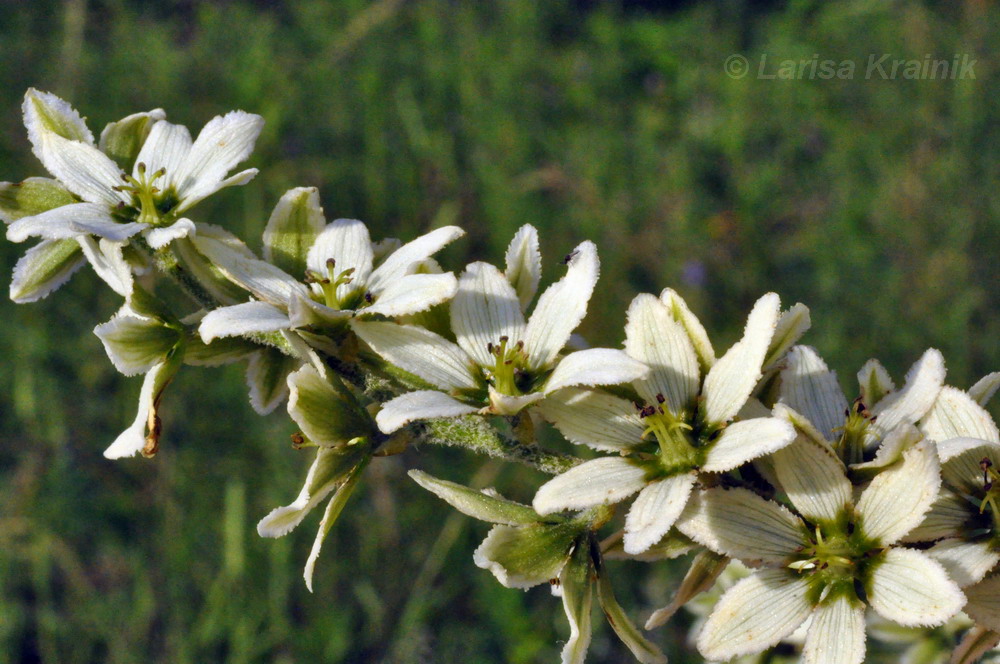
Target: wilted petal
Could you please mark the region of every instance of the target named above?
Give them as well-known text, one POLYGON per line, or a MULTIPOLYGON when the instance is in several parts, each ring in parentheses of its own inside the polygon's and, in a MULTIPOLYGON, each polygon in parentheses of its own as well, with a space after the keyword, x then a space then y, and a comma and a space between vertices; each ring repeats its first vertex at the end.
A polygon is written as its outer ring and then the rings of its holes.
POLYGON ((232 111, 223 116, 214 118, 205 125, 192 145, 188 154, 172 179, 182 200, 177 211, 182 211, 205 196, 217 190, 219 184, 230 170, 249 156, 265 121, 260 116, 240 111, 232 111))
POLYGON ((834 372, 829 371, 825 363, 812 347, 804 346, 796 346, 787 354, 787 367, 781 371, 781 401, 806 417, 812 425, 817 428, 826 440, 833 440, 837 437, 833 430, 844 425, 844 413, 849 407, 834 372))
POLYGON ((934 405, 921 422, 919 427, 931 440, 940 441, 961 437, 975 438, 1000 443, 1000 433, 990 414, 975 400, 969 394, 950 386, 943 386, 934 405))
POLYGON ((897 541, 920 523, 936 498, 941 483, 939 463, 934 445, 923 441, 905 452, 901 463, 879 473, 864 491, 857 504, 857 511, 861 521, 860 526, 867 537, 874 539, 883 545, 888 545, 897 541))
POLYGON ((507 249, 506 258, 505 276, 517 293, 520 304, 521 310, 524 311, 536 293, 541 275, 541 258, 537 231, 532 225, 524 225, 518 230, 507 249))
POLYGON ((236 305, 216 309, 210 312, 203 318, 199 327, 199 334, 206 344, 217 338, 250 335, 256 333, 274 332, 283 329, 288 329, 290 325, 288 317, 283 311, 265 302, 252 301, 236 305))
POLYGON ((802 660, 804 664, 861 664, 865 655, 865 634, 864 605, 845 594, 816 608, 809 627, 805 641, 802 660))
POLYGON ((415 274, 403 276, 384 289, 378 296, 375 303, 360 310, 360 313, 379 314, 390 317, 396 317, 421 312, 450 299, 456 294, 457 280, 451 272, 444 274, 415 274))
POLYGON ((592 592, 591 580, 593 569, 586 546, 579 542, 573 552, 572 558, 564 567, 559 577, 559 583, 565 612, 570 625, 570 635, 561 653, 561 664, 583 664, 591 638, 592 592))
POLYGON ((128 457, 147 449, 147 428, 155 428, 157 405, 163 390, 173 377, 177 369, 177 361, 166 360, 153 366, 145 376, 139 398, 139 405, 136 417, 132 425, 120 434, 104 453, 105 458, 114 459, 128 457))
POLYGON ((604 457, 585 462, 555 477, 540 487, 533 500, 533 506, 538 513, 544 515, 563 510, 583 509, 603 504, 612 504, 618 502, 642 489, 646 484, 647 470, 626 458, 616 457, 604 457))
POLYGON ((567 439, 576 444, 586 444, 596 449, 612 451, 626 449, 639 443, 646 428, 638 414, 633 402, 595 390, 568 388, 552 394, 539 404, 537 411, 557 428, 567 439))
POLYGON ((708 450, 702 470, 708 472, 723 472, 734 469, 751 460, 779 450, 793 441, 796 436, 795 429, 788 421, 773 417, 739 421, 729 425, 724 429, 708 450))
POLYGON ((381 409, 376 417, 376 422, 383 433, 391 433, 401 428, 412 421, 442 417, 456 417, 477 412, 478 408, 463 403, 443 393, 429 390, 406 393, 383 404, 381 409))
POLYGON ((500 271, 489 263, 477 262, 469 265, 458 281, 457 291, 451 305, 451 324, 459 346, 481 366, 493 366, 497 359, 488 348, 499 344, 502 337, 506 337, 509 347, 524 339, 524 321, 516 292, 500 271))
POLYGON ((942 387, 945 375, 944 360, 939 350, 929 349, 911 368, 907 374, 905 383, 902 389, 883 398, 873 407, 868 407, 877 418, 870 426, 883 437, 897 425, 904 422, 914 423, 921 419, 933 405, 942 387))
POLYGON ((708 659, 723 661, 741 655, 760 652, 775 645, 798 628, 809 617, 814 605, 808 600, 809 585, 807 579, 790 574, 787 570, 768 570, 759 571, 740 581, 725 593, 702 628, 697 643, 699 651, 708 659))
POLYGON ((957 585, 950 579, 941 565, 922 552, 903 548, 893 547, 883 553, 866 585, 869 603, 875 611, 885 618, 905 626, 933 626, 942 624, 961 610, 965 602, 965 597, 957 585))
POLYGON ((390 362, 442 389, 476 389, 479 385, 467 355, 456 345, 443 337, 420 327, 381 322, 363 322, 355 320, 351 324, 355 333, 377 353, 390 362))
POLYGON ((649 405, 657 402, 657 395, 665 396, 667 409, 676 414, 689 409, 700 388, 700 374, 697 357, 687 333, 674 319, 665 305, 653 295, 640 294, 632 301, 627 314, 625 350, 628 355, 650 367, 649 377, 635 382, 634 388, 649 405))
POLYGON ((321 551, 322 544, 344 507, 360 477, 366 461, 362 461, 353 469, 345 482, 339 487, 327 506, 322 517, 316 536, 304 569, 304 580, 309 591, 313 592, 313 585, 312 581, 315 564, 321 551))
POLYGON ((567 256, 567 274, 558 282, 549 287, 541 296, 527 324, 524 341, 529 357, 528 364, 533 369, 540 369, 550 364, 566 344, 572 332, 582 321, 599 274, 599 263, 596 247, 591 241, 583 242, 567 256))
POLYGON ((667 664, 667 659, 660 649, 643 636, 622 608, 614 596, 607 569, 603 568, 597 575, 597 585, 599 602, 610 624, 619 638, 629 649, 637 660, 642 664, 667 664))
POLYGON ((652 482, 642 489, 628 512, 625 525, 624 544, 625 553, 640 554, 659 541, 670 529, 686 505, 696 478, 694 474, 684 473, 652 482))
POLYGON ((829 449, 801 435, 791 444, 775 453, 772 458, 774 470, 782 488, 795 508, 804 516, 812 520, 834 521, 852 501, 852 486, 846 475, 846 470, 840 459, 829 449))
POLYGON ((444 500, 457 510, 468 516, 492 523, 511 526, 520 525, 527 525, 538 522, 540 517, 531 507, 451 482, 439 479, 418 470, 410 470, 408 475, 421 486, 444 500))
POLYGON ((446 226, 430 232, 402 246, 391 254, 373 271, 369 280, 369 289, 374 292, 379 292, 401 276, 412 273, 414 267, 447 245, 465 234, 463 230, 456 226, 446 226))
POLYGON ((474 562, 478 567, 490 570, 504 586, 511 588, 528 588, 558 578, 572 551, 574 540, 580 530, 578 524, 538 524, 516 527, 500 525, 494 527, 474 553, 474 562))
POLYGON ((11 300, 17 303, 33 302, 42 299, 65 283, 86 261, 77 242, 73 238, 59 240, 45 240, 29 250, 20 258, 15 266, 9 291, 11 300))
POLYGON ((657 610, 650 616, 645 625, 645 629, 650 630, 665 624, 676 612, 679 608, 695 597, 713 586, 721 573, 726 569, 730 562, 729 558, 715 553, 707 549, 702 549, 692 561, 690 566, 669 605, 657 610))
POLYGON ((780 301, 776 294, 769 293, 758 300, 748 318, 743 337, 713 366, 705 379, 703 391, 705 398, 705 418, 708 423, 718 426, 727 422, 734 417, 746 401, 761 376, 761 367, 778 319, 780 301))
POLYGON ((648 368, 640 362, 631 358, 621 350, 597 348, 573 352, 561 359, 545 384, 544 391, 548 394, 563 388, 581 386, 612 385, 626 383, 639 379, 648 374, 648 368))
MULTIPOLYGON (((351 219, 337 219, 322 229, 308 253, 306 264, 309 270, 326 277, 329 270, 327 261, 334 260, 334 272, 338 274, 347 270, 353 269, 352 282, 338 286, 337 297, 342 298, 366 284, 371 274, 373 266, 373 255, 372 244, 367 226, 362 221, 351 219)), ((322 209, 313 212, 322 223, 322 209)), ((318 207, 318 197, 315 205, 318 207)), ((384 286, 391 287, 391 283, 384 286)))
POLYGON ((1000 552, 995 551, 991 542, 987 541, 972 542, 955 539, 947 539, 936 544, 927 551, 928 555, 943 566, 951 579, 961 587, 969 586, 982 580, 988 572, 994 568, 1000 560, 1000 552))

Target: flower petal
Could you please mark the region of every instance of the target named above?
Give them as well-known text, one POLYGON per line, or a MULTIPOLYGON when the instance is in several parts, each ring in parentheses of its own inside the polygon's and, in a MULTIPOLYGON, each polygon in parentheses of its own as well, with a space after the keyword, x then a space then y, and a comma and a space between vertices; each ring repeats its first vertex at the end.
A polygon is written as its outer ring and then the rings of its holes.
POLYGON ((123 297, 127 299, 131 297, 134 285, 131 267, 123 256, 123 244, 102 239, 98 241, 88 236, 78 236, 77 241, 87 259, 96 273, 110 288, 123 297))
POLYGON ((507 249, 506 258, 505 276, 517 293, 521 310, 525 310, 533 298, 537 290, 541 274, 541 258, 537 231, 532 225, 524 225, 518 230, 507 249))
POLYGON ((511 588, 528 588, 558 578, 572 551, 580 526, 570 523, 555 524, 538 524, 514 527, 502 525, 495 526, 474 553, 474 562, 480 568, 490 570, 504 586, 511 588))
POLYGON ((596 390, 567 388, 550 395, 538 405, 537 411, 557 428, 567 439, 576 444, 584 444, 600 450, 615 451, 630 448, 641 441, 645 427, 632 402, 596 390))
POLYGON ((980 495, 983 491, 983 469, 981 465, 983 459, 988 459, 995 465, 1000 465, 1000 443, 973 438, 954 438, 937 443, 938 456, 942 465, 941 470, 942 477, 947 485, 967 495, 980 495))
POLYGON ((497 268, 485 262, 476 262, 469 265, 458 280, 457 291, 451 305, 451 324, 459 346, 481 366, 493 366, 497 359, 489 349, 499 344, 505 336, 510 347, 525 338, 525 325, 517 294, 511 285, 497 268))
POLYGON ((474 518, 497 524, 513 526, 520 525, 528 525, 539 521, 540 517, 531 507, 451 482, 439 479, 418 470, 409 470, 409 476, 422 487, 433 493, 459 511, 474 518))
POLYGON ((539 369, 549 365, 567 343, 572 332, 582 321, 599 274, 599 263, 596 247, 592 242, 587 241, 582 243, 567 256, 567 274, 558 282, 549 287, 541 296, 528 322, 525 332, 525 350, 529 355, 528 364, 533 369, 539 369))
POLYGON ((746 401, 761 376, 761 367, 778 319, 780 302, 777 294, 769 293, 758 300, 749 316, 743 336, 711 369, 705 379, 703 391, 705 398, 705 418, 708 423, 718 426, 727 422, 734 417, 746 401))
POLYGON ((183 177, 181 166, 190 153, 192 141, 189 131, 185 126, 164 121, 154 123, 134 160, 132 172, 133 176, 139 176, 139 164, 143 164, 146 173, 152 175, 164 170, 163 180, 157 180, 157 185, 163 187, 177 186, 179 182, 178 177, 183 177))
POLYGON ((833 440, 837 437, 833 430, 844 425, 844 413, 848 408, 848 404, 834 372, 829 371, 826 364, 813 348, 806 346, 796 346, 787 354, 787 367, 780 373, 781 385, 781 401, 806 417, 812 425, 818 429, 826 440, 833 440))
MULTIPOLYGON (((315 187, 299 187, 288 190, 279 200, 268 221, 263 234, 263 258, 293 276, 304 275, 307 265, 307 255, 324 229, 325 219, 319 198, 318 191, 315 187)), ((346 269, 356 265, 344 265, 340 269, 346 269)), ((370 239, 366 247, 371 251, 370 239)), ((325 274, 325 266, 320 274, 325 274)), ((356 279, 360 269, 355 272, 356 279)), ((366 273, 370 269, 370 261, 366 273)))
POLYGON ((203 318, 199 327, 199 333, 203 341, 207 344, 218 338, 250 335, 256 333, 272 332, 290 328, 289 318, 283 311, 265 302, 253 301, 231 306, 221 307, 210 312, 203 318))
POLYGON ((149 371, 173 349, 181 339, 181 331, 165 326, 160 320, 123 313, 119 313, 108 321, 95 327, 93 332, 101 341, 111 361, 120 372, 127 376, 131 376, 149 371))
POLYGON ((922 418, 933 405, 942 387, 945 375, 944 360, 939 350, 929 349, 908 371, 905 384, 899 391, 888 395, 869 410, 878 418, 870 425, 880 436, 884 436, 897 425, 903 422, 915 423, 922 418))
MULTIPOLYGON (((324 276, 328 273, 327 261, 334 260, 334 272, 339 273, 350 269, 354 270, 351 283, 339 285, 336 296, 343 298, 360 288, 364 288, 372 272, 373 258, 372 244, 367 226, 362 221, 351 219, 337 219, 322 229, 308 253, 306 262, 309 270, 324 276)), ((322 219, 322 209, 318 212, 322 219)))
POLYGON ((661 292, 660 299, 667 307, 673 317, 684 329, 688 335, 698 358, 702 374, 707 374, 716 361, 715 352, 704 328, 698 318, 693 314, 684 300, 674 290, 667 288, 661 292))
POLYGON ((544 392, 548 394, 563 388, 581 386, 612 385, 634 381, 647 375, 649 370, 644 364, 630 357, 620 350, 599 348, 577 351, 566 355, 558 363, 544 386, 544 392))
POLYGON ((921 422, 920 428, 931 440, 942 441, 959 437, 976 438, 1000 443, 1000 432, 989 413, 967 393, 950 386, 943 386, 933 406, 921 422))
POLYGON ((381 409, 376 417, 376 422, 383 433, 392 433, 413 421, 441 417, 456 417, 477 412, 477 408, 463 403, 441 392, 426 390, 407 393, 393 399, 383 404, 381 409))
POLYGON ((648 294, 640 294, 632 301, 627 314, 625 350, 628 355, 650 367, 649 377, 635 382, 634 387, 647 404, 657 403, 657 395, 665 396, 667 409, 676 414, 690 410, 700 387, 700 373, 697 356, 686 332, 674 319, 666 306, 657 298, 648 294))
POLYGON ((777 322, 762 368, 766 372, 772 370, 776 365, 811 326, 810 311, 803 303, 797 303, 782 313, 777 322))
POLYGON ((327 535, 342 511, 355 487, 367 462, 363 460, 352 470, 345 481, 338 489, 327 505, 322 518, 308 558, 304 568, 303 577, 308 590, 313 592, 313 576, 315 564, 321 551, 322 545, 327 535))
POLYGON ((877 359, 869 359, 857 374, 862 399, 868 408, 872 408, 877 404, 888 394, 895 390, 895 385, 888 372, 877 359))
POLYGON ((696 478, 694 474, 684 473, 652 482, 642 489, 628 512, 625 525, 624 544, 625 552, 633 555, 642 553, 658 542, 670 529, 686 505, 696 478))
POLYGON ((488 388, 489 407, 488 412, 498 415, 510 416, 514 415, 546 398, 543 393, 535 392, 517 396, 508 395, 497 391, 491 384, 488 388))
POLYGON ((59 240, 45 240, 28 250, 15 265, 9 291, 11 300, 17 303, 25 303, 37 301, 45 297, 65 283, 75 272, 87 262, 81 251, 78 243, 73 238, 59 240))
POLYGON ((56 208, 76 203, 79 200, 56 180, 42 177, 32 177, 18 183, 0 183, 0 220, 8 224, 25 217, 31 217, 56 208))
POLYGON ((456 226, 446 226, 430 232, 402 246, 391 254, 373 271, 369 280, 369 289, 373 292, 379 292, 401 276, 412 273, 414 266, 423 261, 447 245, 465 234, 463 230, 456 226))
POLYGON ((190 238, 199 252, 212 262, 216 268, 232 281, 246 289, 262 300, 278 307, 286 308, 294 295, 308 296, 305 287, 295 279, 273 265, 255 258, 221 240, 200 233, 190 238))
POLYGON ((647 483, 646 476, 648 471, 629 459, 620 457, 604 457, 585 462, 555 477, 541 486, 534 497, 533 506, 538 513, 543 515, 565 510, 585 509, 594 506, 619 502, 643 488, 647 483))
POLYGON ((151 111, 132 114, 118 121, 107 124, 101 134, 98 144, 99 149, 113 160, 126 172, 131 172, 137 157, 147 140, 154 126, 165 119, 166 115, 163 109, 155 109, 151 111))
MULTIPOLYGON (((25 95, 22 108, 25 124, 30 142, 35 146, 42 141, 44 134, 54 134, 70 140, 78 141, 90 145, 94 143, 93 135, 78 112, 67 102, 51 93, 40 91, 34 88, 29 88, 25 95)), ((36 156, 42 157, 36 152, 36 156)))
POLYGON ((946 539, 936 544, 927 551, 928 555, 943 566, 951 579, 961 587, 969 586, 982 580, 1000 561, 1000 552, 995 551, 991 542, 987 541, 972 542, 955 539, 946 539))
POLYGON ((593 567, 586 547, 581 543, 576 546, 570 561, 564 567, 559 577, 559 582, 564 608, 570 627, 570 634, 561 652, 561 664, 583 664, 591 639, 592 593, 591 579, 593 574, 593 567))
POLYGON ((113 161, 93 146, 45 132, 41 136, 41 140, 36 146, 35 151, 49 172, 71 191, 85 201, 111 207, 121 202, 130 203, 130 198, 126 194, 113 188, 122 184, 122 171, 113 161))
POLYGON ((175 240, 187 237, 196 233, 196 228, 194 222, 187 218, 183 218, 166 227, 155 228, 145 233, 145 237, 151 248, 156 249, 163 248, 175 240))
POLYGON ((994 372, 985 376, 978 381, 969 389, 968 393, 976 402, 985 407, 1000 387, 1000 372, 994 372))
POLYGON ((374 432, 370 415, 356 401, 352 394, 335 374, 321 375, 313 366, 306 364, 288 376, 289 397, 287 409, 289 414, 309 440, 320 446, 343 446, 358 438, 370 438, 374 432))
POLYGON ((947 575, 943 567, 924 553, 915 550, 893 547, 883 553, 866 584, 866 590, 869 602, 873 609, 884 618, 905 626, 933 626, 942 624, 961 610, 966 600, 961 590, 947 575))
POLYGON ((750 460, 772 453, 790 444, 796 438, 796 432, 793 426, 785 420, 773 417, 739 421, 729 425, 724 429, 708 450, 702 470, 706 472, 724 472, 736 468, 750 460))
POLYGON ((971 511, 979 512, 963 498, 946 488, 942 487, 937 498, 919 526, 909 532, 901 541, 906 542, 929 542, 950 537, 959 537, 965 529, 971 511))
POLYGON ((136 417, 132 424, 116 438, 116 439, 104 452, 105 458, 114 459, 127 457, 146 450, 149 443, 146 433, 149 424, 156 421, 156 412, 161 393, 178 369, 176 360, 165 360, 155 365, 146 373, 139 396, 139 404, 136 417))
POLYGON ((809 617, 814 605, 808 600, 809 585, 807 579, 790 574, 787 570, 768 570, 759 571, 740 581, 724 594, 703 626, 697 641, 699 651, 708 659, 722 661, 741 655, 760 652, 775 645, 798 628, 809 617))
POLYGON ((390 362, 444 390, 457 389, 477 389, 479 385, 468 357, 458 346, 439 335, 419 327, 383 322, 364 322, 353 320, 351 325, 356 334, 377 353, 390 362))
POLYGON ((831 601, 816 608, 807 633, 803 651, 803 664, 861 664, 865 656, 865 630, 864 605, 846 595, 842 595, 831 601))
POLYGON ((359 313, 380 314, 389 317, 396 317, 425 311, 454 297, 457 289, 457 280, 451 272, 443 274, 415 274, 403 276, 384 289, 377 297, 373 304, 362 309, 359 313))
POLYGON ((728 489, 715 488, 699 492, 689 500, 687 507, 675 525, 682 533, 711 550, 740 560, 749 564, 760 562, 783 566, 803 544, 805 537, 805 524, 785 507, 773 501, 769 501, 750 491, 742 488, 728 489))
POLYGON ((694 557, 688 570, 669 604, 653 612, 645 624, 645 629, 650 630, 665 624, 677 611, 680 607, 686 604, 696 596, 710 589, 731 561, 726 557, 715 553, 707 549, 702 548, 694 557))
MULTIPOLYGON (((75 203, 54 208, 36 215, 19 218, 9 225, 6 233, 7 239, 16 243, 22 242, 31 237, 39 237, 50 240, 72 238, 81 234, 77 222, 114 223, 104 206, 91 203, 75 203)), ((143 224, 137 225, 136 232, 144 228, 143 224)), ((130 224, 120 224, 123 228, 134 226, 130 224)))
POLYGON ((251 406, 259 415, 266 415, 274 411, 289 395, 288 376, 301 366, 301 360, 289 356, 273 348, 262 348, 250 356, 246 369, 245 378, 248 387, 251 406))
POLYGON ((904 452, 902 462, 879 473, 864 491, 856 504, 862 530, 866 536, 886 545, 894 543, 920 524, 936 498, 941 484, 939 464, 935 447, 925 440, 904 452))
POLYGON ((667 659, 660 649, 642 635, 622 608, 614 596, 607 570, 603 567, 597 575, 597 582, 598 596, 601 607, 610 624, 619 638, 629 649, 640 664, 667 664, 667 659))
POLYGON ((803 436, 799 436, 793 443, 775 453, 772 458, 774 470, 782 489, 798 512, 810 520, 835 521, 852 501, 852 486, 846 475, 846 469, 838 456, 829 449, 803 436))
POLYGON ((965 590, 968 601, 964 610, 975 622, 992 630, 1000 632, 1000 574, 989 577, 965 590))
POLYGON ((185 159, 177 168, 176 174, 172 179, 182 200, 177 211, 182 211, 198 200, 217 189, 220 182, 232 168, 249 157, 264 123, 260 116, 240 111, 232 111, 223 116, 214 118, 205 125, 192 145, 185 159))

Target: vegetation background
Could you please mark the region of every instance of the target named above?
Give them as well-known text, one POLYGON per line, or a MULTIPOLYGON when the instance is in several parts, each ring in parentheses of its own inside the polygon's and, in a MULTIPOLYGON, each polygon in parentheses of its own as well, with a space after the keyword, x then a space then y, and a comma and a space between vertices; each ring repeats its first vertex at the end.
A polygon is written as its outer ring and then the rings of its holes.
MULTIPOLYGON (((0 1, 0 178, 13 181, 44 173, 30 153, 19 110, 23 91, 31 85, 66 97, 96 129, 129 113, 159 106, 193 130, 233 107, 262 114, 268 121, 250 165, 262 168, 257 180, 198 207, 197 218, 225 225, 256 246, 271 206, 289 186, 318 185, 329 217, 360 217, 380 236, 411 237, 436 225, 458 222, 470 235, 442 255, 455 271, 472 258, 498 261, 515 228, 530 222, 541 229, 547 281, 558 276, 561 256, 586 237, 598 243, 604 272, 583 332, 593 343, 620 344, 626 306, 636 292, 682 291, 723 349, 735 340, 752 302, 768 289, 811 306, 815 329, 806 337, 838 369, 848 395, 856 391, 853 374, 868 357, 881 357, 897 378, 930 345, 945 352, 951 383, 964 388, 1000 364, 1000 140, 1000 9, 991 2, 849 1, 696 2, 309 0, 299 2, 87 0, 0 1), (976 61, 973 80, 821 80, 757 80, 759 57, 865 61, 884 52, 907 60, 967 54, 976 61), (733 52, 749 57, 752 75, 736 80, 723 73, 723 61, 733 52)), ((106 461, 100 453, 133 416, 140 381, 116 374, 91 329, 111 316, 120 302, 90 272, 42 303, 0 308, 0 662, 554 662, 567 629, 558 604, 544 589, 511 592, 472 564, 471 554, 487 527, 459 516, 405 478, 406 467, 419 466, 443 477, 497 487, 528 500, 542 478, 527 469, 502 467, 454 450, 428 449, 376 464, 325 546, 312 596, 300 578, 318 515, 281 541, 261 540, 253 531, 257 519, 297 494, 308 459, 288 446, 293 426, 282 413, 261 419, 248 407, 239 367, 186 370, 166 394, 163 450, 155 460, 106 461)), ((665 601, 678 579, 676 566, 632 564, 613 569, 620 599, 639 620, 665 601)), ((687 616, 654 634, 673 662, 700 661, 685 644, 687 616)), ((598 630, 589 662, 631 662, 606 627, 598 630)), ((26 247, 2 242, 0 258, 7 272, 26 247)))

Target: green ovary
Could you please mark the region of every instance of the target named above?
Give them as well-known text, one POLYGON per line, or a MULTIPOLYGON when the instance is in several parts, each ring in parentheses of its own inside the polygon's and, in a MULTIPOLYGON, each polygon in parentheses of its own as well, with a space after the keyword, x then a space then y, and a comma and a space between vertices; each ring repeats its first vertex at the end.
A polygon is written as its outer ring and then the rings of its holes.
POLYGON ((489 353, 495 357, 495 364, 491 367, 483 367, 487 377, 496 391, 507 396, 521 396, 527 392, 530 386, 531 378, 528 372, 528 359, 522 340, 510 345, 508 336, 501 336, 498 345, 488 344, 487 348, 489 353))
POLYGON ((643 439, 648 439, 651 433, 658 445, 660 462, 666 474, 671 475, 692 469, 699 465, 699 456, 690 434, 692 427, 681 417, 675 415, 661 406, 648 406, 639 411, 647 428, 643 433, 643 439))

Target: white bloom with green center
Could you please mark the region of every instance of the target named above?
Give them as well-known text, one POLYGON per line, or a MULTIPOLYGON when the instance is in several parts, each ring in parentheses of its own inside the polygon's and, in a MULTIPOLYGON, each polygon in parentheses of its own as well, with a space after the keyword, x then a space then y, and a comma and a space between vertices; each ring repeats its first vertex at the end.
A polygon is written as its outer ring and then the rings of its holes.
POLYGON ((206 343, 215 338, 255 334, 307 327, 325 330, 344 330, 347 318, 363 315, 401 316, 424 311, 453 297, 458 286, 453 273, 427 273, 423 271, 432 255, 465 233, 456 226, 441 227, 387 253, 382 244, 372 243, 367 226, 359 220, 339 219, 326 224, 316 188, 296 188, 286 193, 277 205, 264 231, 264 260, 257 259, 248 249, 201 236, 192 239, 198 250, 235 283, 249 291, 258 299, 214 310, 204 317, 199 331, 206 343))
POLYGON ((92 236, 123 244, 140 232, 154 249, 195 232, 195 224, 183 216, 193 205, 224 187, 248 183, 258 171, 250 168, 227 178, 229 171, 249 156, 263 125, 262 117, 237 110, 211 120, 193 141, 186 127, 166 122, 162 109, 130 117, 105 129, 99 146, 79 114, 61 99, 52 94, 30 89, 24 97, 24 120, 34 153, 46 168, 76 201, 12 221, 7 230, 7 239, 18 243, 35 236, 50 241, 92 236), (131 149, 122 148, 128 133, 134 133, 131 149))
POLYGON ((572 333, 583 318, 598 277, 599 264, 595 245, 589 241, 581 244, 566 257, 567 275, 547 289, 540 297, 527 323, 523 312, 537 288, 540 267, 537 234, 532 226, 522 226, 508 249, 506 274, 487 262, 470 263, 458 281, 458 290, 450 306, 451 326, 456 342, 418 326, 355 321, 351 324, 358 336, 389 362, 419 377, 438 390, 421 390, 402 395, 384 404, 376 419, 383 432, 392 432, 415 420, 440 417, 452 417, 479 412, 512 416, 558 390, 570 386, 619 384, 645 376, 647 367, 616 349, 587 349, 560 356, 572 333))
POLYGON ((651 367, 650 376, 632 382, 644 403, 638 404, 593 390, 566 389, 541 405, 540 412, 573 442, 588 444, 599 449, 618 451, 621 456, 601 458, 583 463, 544 484, 535 495, 534 507, 543 514, 621 501, 638 492, 625 523, 624 550, 632 555, 644 552, 666 534, 686 504, 699 472, 725 472, 788 445, 795 437, 794 427, 782 419, 770 416, 733 422, 758 382, 779 318, 779 297, 772 293, 760 298, 749 315, 743 337, 703 375, 692 339, 671 305, 679 298, 668 290, 659 298, 644 294, 637 296, 630 307, 626 329, 626 353, 651 367))
POLYGON ((811 618, 804 645, 803 660, 806 664, 859 664, 865 658, 865 605, 884 618, 904 626, 934 626, 943 624, 962 608, 966 597, 941 565, 925 552, 899 546, 900 540, 921 521, 939 493, 939 465, 934 445, 927 440, 905 450, 901 460, 878 474, 856 500, 843 464, 830 446, 799 435, 794 443, 772 455, 777 482, 795 511, 745 489, 711 489, 701 492, 677 521, 678 530, 708 548, 760 569, 725 593, 706 622, 698 638, 699 651, 708 659, 723 660, 769 649, 811 618))

